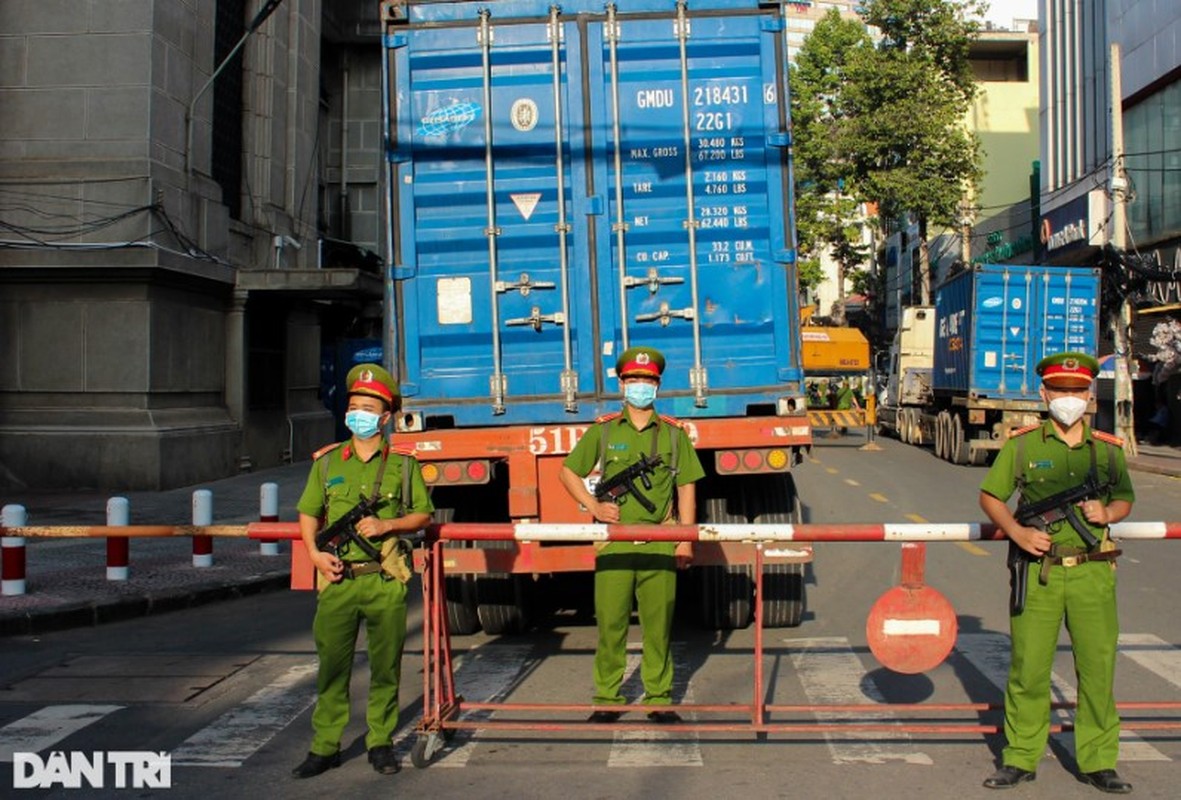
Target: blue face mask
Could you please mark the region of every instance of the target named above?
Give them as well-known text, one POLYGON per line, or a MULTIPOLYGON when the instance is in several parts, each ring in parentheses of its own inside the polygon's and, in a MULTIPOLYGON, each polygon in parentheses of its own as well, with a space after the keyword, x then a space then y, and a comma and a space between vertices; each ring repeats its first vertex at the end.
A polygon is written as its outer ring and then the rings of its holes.
POLYGON ((627 404, 640 409, 646 409, 651 407, 654 403, 657 393, 657 385, 645 382, 635 382, 626 385, 624 388, 624 398, 627 404))
POLYGON ((356 409, 348 411, 345 418, 346 427, 359 439, 367 439, 378 433, 381 416, 365 410, 356 409))

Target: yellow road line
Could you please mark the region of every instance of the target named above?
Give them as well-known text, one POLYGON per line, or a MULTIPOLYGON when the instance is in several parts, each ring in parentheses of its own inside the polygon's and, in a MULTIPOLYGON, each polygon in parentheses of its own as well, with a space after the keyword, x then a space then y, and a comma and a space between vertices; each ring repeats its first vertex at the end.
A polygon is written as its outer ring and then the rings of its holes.
POLYGON ((853 486, 860 486, 860 483, 855 480, 846 477, 845 481, 848 485, 853 486))
POLYGON ((873 493, 869 494, 870 498, 882 503, 886 503, 890 502, 888 498, 881 494, 877 493, 873 493))

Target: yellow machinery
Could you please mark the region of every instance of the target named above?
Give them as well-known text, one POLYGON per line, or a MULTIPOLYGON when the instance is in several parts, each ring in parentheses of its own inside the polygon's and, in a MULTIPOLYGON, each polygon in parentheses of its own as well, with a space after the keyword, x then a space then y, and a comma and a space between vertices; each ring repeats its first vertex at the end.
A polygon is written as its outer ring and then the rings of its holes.
POLYGON ((804 326, 802 330, 802 352, 809 402, 809 416, 812 426, 831 429, 870 426, 875 422, 874 406, 875 402, 871 371, 872 367, 869 342, 857 328, 804 326), (836 409, 836 387, 842 380, 850 382, 859 399, 856 407, 848 409, 836 409))

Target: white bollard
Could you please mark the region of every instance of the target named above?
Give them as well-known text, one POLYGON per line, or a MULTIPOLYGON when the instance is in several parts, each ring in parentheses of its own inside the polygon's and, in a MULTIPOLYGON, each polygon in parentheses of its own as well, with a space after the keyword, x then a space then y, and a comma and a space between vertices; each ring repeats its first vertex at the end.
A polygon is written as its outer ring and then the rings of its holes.
MULTIPOLYGON (((22 595, 26 594, 26 550, 24 537, 0 537, 0 595, 9 596, 22 595)), ((0 513, 0 517, 4 528, 23 527, 27 525, 27 512, 24 506, 12 504, 4 506, 0 513)))
MULTIPOLYGON (((279 522, 279 488, 277 483, 269 482, 261 485, 260 490, 260 522, 279 522)), ((259 554, 265 556, 279 556, 279 543, 275 541, 261 541, 259 547, 259 554)))
MULTIPOLYGON (((213 524, 213 502, 212 491, 205 489, 193 491, 192 500, 192 524, 198 526, 207 526, 213 524)), ((194 567, 211 567, 213 563, 213 548, 212 537, 206 536, 192 536, 192 562, 194 567)))
MULTIPOLYGON (((129 537, 107 537, 107 564, 106 569, 107 579, 113 581, 125 581, 129 579, 129 537)), ((113 497, 108 499, 106 511, 108 526, 130 526, 130 507, 128 498, 118 497, 113 497)))

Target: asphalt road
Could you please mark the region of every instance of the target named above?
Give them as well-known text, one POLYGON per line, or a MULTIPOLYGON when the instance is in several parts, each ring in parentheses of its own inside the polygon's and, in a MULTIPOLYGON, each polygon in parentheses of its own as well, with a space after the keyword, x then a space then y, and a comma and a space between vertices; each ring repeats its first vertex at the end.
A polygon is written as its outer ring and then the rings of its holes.
MULTIPOLYGON (((979 782, 992 771, 1000 743, 995 735, 885 732, 871 737, 818 732, 784 735, 610 732, 458 735, 427 769, 411 768, 408 757, 421 704, 421 605, 413 606, 401 697, 404 719, 397 742, 404 768, 396 777, 379 776, 368 767, 363 751, 364 655, 354 678, 354 716, 345 739, 345 765, 311 781, 293 781, 287 773, 301 760, 309 740, 315 654, 309 628, 315 599, 305 593, 275 593, 117 624, 4 640, 0 680, 0 797, 107 797, 118 790, 104 790, 14 789, 11 750, 41 738, 63 753, 127 750, 167 752, 172 755, 171 788, 119 793, 173 798, 354 797, 375 792, 451 798, 782 797, 856 798, 993 797, 979 782)), ((807 612, 799 628, 766 631, 767 698, 776 704, 999 702, 1007 661, 1007 586, 1002 543, 940 543, 927 546, 926 578, 954 607, 960 629, 956 647, 944 663, 922 675, 904 676, 881 668, 867 648, 866 616, 875 599, 898 581, 901 547, 886 542, 820 545, 809 573, 807 612)), ((982 469, 947 465, 926 452, 883 439, 880 452, 863 452, 856 436, 822 443, 796 473, 807 522, 962 522, 982 519, 975 498, 982 469)), ((595 629, 588 618, 559 618, 523 636, 455 638, 458 688, 467 699, 578 703, 588 701, 595 629)), ((1117 680, 1120 701, 1177 700, 1181 682, 1181 592, 1175 577, 1181 565, 1181 549, 1175 542, 1130 542, 1119 568, 1123 637, 1117 680)), ((747 703, 753 693, 752 631, 705 632, 684 623, 676 631, 677 695, 687 703, 747 703)), ((1181 740, 1175 732, 1125 735, 1121 773, 1135 784, 1137 797, 1174 797, 1175 760, 1181 759, 1181 740)), ((1054 738, 1035 785, 1017 790, 1013 796, 1096 797, 1096 792, 1073 778, 1070 735, 1054 738)), ((1174 519, 1181 505, 1181 480, 1136 473, 1136 520, 1174 519)), ((1075 679, 1065 636, 1055 668, 1055 686, 1068 699, 1075 679)), ((923 718, 995 725, 1000 714, 986 711, 923 718)), ((883 707, 882 720, 898 719, 883 707)), ((626 686, 639 693, 635 675, 626 686)))

